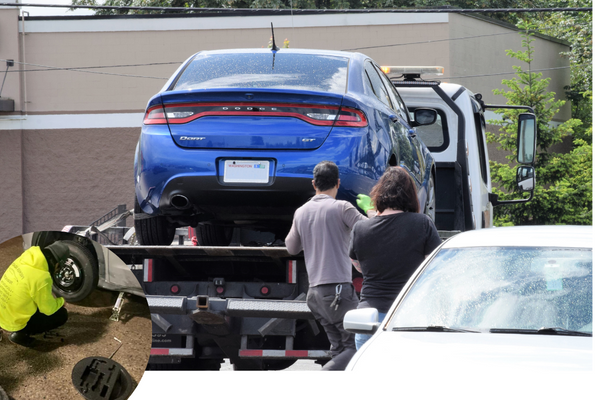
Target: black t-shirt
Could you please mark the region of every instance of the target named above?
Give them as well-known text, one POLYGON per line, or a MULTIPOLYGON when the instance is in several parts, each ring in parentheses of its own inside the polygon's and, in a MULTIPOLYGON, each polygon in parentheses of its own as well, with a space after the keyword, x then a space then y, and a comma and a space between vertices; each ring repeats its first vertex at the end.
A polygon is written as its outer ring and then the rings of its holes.
POLYGON ((357 222, 352 230, 349 254, 351 258, 359 261, 364 280, 361 292, 361 299, 358 308, 372 307, 377 308, 379 312, 387 312, 404 285, 425 258, 429 254, 442 242, 431 219, 423 214, 403 212, 395 214, 377 216, 370 219, 357 222))

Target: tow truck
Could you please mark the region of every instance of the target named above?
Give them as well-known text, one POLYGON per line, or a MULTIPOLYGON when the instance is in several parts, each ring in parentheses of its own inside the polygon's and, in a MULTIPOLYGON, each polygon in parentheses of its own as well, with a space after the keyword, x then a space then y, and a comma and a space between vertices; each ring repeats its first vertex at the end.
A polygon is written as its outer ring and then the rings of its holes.
MULTIPOLYGON (((153 342, 148 369, 199 369, 218 370, 224 359, 229 359, 237 370, 274 370, 287 368, 299 359, 310 359, 324 365, 330 358, 329 343, 325 334, 306 305, 308 282, 303 256, 290 256, 283 244, 259 233, 236 229, 231 245, 222 247, 193 246, 193 230, 180 228, 172 246, 135 246, 132 231, 124 233, 122 243, 114 242, 105 246, 132 267, 143 286, 152 316, 153 342)), ((480 95, 474 94, 463 86, 423 80, 420 75, 432 71, 422 68, 403 69, 400 78, 392 80, 414 116, 413 125, 436 159, 435 182, 435 223, 443 239, 462 231, 492 227, 493 206, 529 201, 533 197, 535 144, 535 116, 531 107, 486 105, 480 95), (518 160, 521 164, 516 179, 523 191, 531 191, 528 199, 501 202, 492 192, 485 135, 485 109, 521 108, 528 112, 519 115, 518 160), (419 123, 419 110, 424 108, 436 110, 436 122, 419 123)), ((355 272, 355 290, 360 291, 361 277, 355 272)), ((391 67, 386 73, 398 73, 398 67, 391 67)), ((84 231, 101 233, 99 229, 91 227, 84 231)))
POLYGON ((418 116, 418 111, 424 108, 436 110, 437 118, 434 124, 420 125, 418 120, 412 121, 418 135, 422 139, 434 158, 436 167, 434 172, 436 197, 435 221, 437 229, 443 237, 448 237, 462 231, 493 227, 493 207, 528 202, 533 198, 535 183, 534 163, 536 150, 536 117, 532 107, 521 105, 503 105, 485 104, 482 94, 475 94, 462 85, 422 79, 422 75, 443 75, 444 68, 440 66, 406 67, 402 66, 389 66, 381 68, 390 78, 412 115, 418 116), (517 160, 519 165, 515 179, 520 192, 530 192, 527 198, 515 200, 500 200, 498 195, 492 192, 492 187, 486 138, 486 127, 485 110, 523 110, 518 119, 517 160))
POLYGON ((184 232, 177 232, 183 243, 165 246, 113 245, 105 246, 133 268, 145 291, 152 318, 153 342, 148 369, 191 369, 218 370, 226 357, 236 370, 277 370, 289 367, 298 359, 310 359, 323 365, 330 359, 329 342, 320 325, 316 322, 305 301, 308 288, 308 280, 303 256, 291 256, 283 246, 260 245, 239 235, 228 247, 192 246, 184 232))

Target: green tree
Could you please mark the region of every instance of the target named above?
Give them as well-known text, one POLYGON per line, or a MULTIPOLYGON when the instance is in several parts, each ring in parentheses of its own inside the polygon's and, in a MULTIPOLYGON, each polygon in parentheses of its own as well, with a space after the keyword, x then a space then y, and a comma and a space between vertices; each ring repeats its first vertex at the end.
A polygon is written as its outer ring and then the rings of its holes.
MULTIPOLYGON (((437 8, 441 7, 456 8, 515 8, 544 6, 545 0, 520 0, 487 0, 483 1, 477 0, 107 0, 103 3, 98 0, 72 0, 72 5, 95 5, 145 7, 188 7, 211 8, 265 8, 282 9, 286 8, 303 9, 374 9, 397 8, 437 8)), ((181 13, 181 11, 159 10, 155 11, 139 10, 113 10, 104 9, 95 11, 97 15, 123 14, 172 13, 181 13)), ((517 15, 513 13, 497 13, 487 15, 493 18, 511 22, 517 22, 517 15)))
MULTIPOLYGON (((547 7, 548 0, 461 0, 414 0, 414 6, 417 8, 435 8, 448 7, 464 9, 484 9, 507 8, 532 8, 547 7)), ((518 14, 514 13, 484 13, 477 14, 515 24, 518 22, 518 14)))
MULTIPOLYGON (((542 73, 530 72, 534 50, 532 24, 520 24, 524 30, 522 44, 524 50, 519 51, 507 50, 508 56, 522 62, 526 67, 514 66, 516 77, 501 82, 509 89, 496 89, 493 93, 505 96, 508 105, 528 105, 534 109, 537 117, 538 134, 537 138, 538 152, 536 159, 536 186, 533 200, 526 203, 495 208, 494 217, 496 225, 557 224, 592 224, 592 148, 585 139, 576 139, 570 152, 565 154, 549 152, 550 147, 562 142, 565 137, 572 134, 581 123, 579 119, 571 119, 557 126, 550 124, 553 117, 566 102, 554 99, 555 93, 547 91, 550 78, 542 78, 542 73)), ((508 152, 509 165, 490 161, 492 180, 499 186, 493 190, 503 199, 519 199, 524 197, 518 190, 515 182, 516 170, 516 147, 517 125, 519 110, 506 109, 497 111, 503 114, 502 120, 489 121, 500 126, 498 135, 488 131, 488 142, 498 143, 498 148, 508 152)), ((591 129, 586 133, 591 136, 591 129)))
MULTIPOLYGON (((565 89, 566 98, 571 101, 572 109, 572 116, 581 120, 583 124, 575 129, 574 137, 584 139, 591 143, 591 136, 585 133, 592 126, 592 103, 590 94, 592 89, 592 12, 553 12, 551 13, 542 13, 531 16, 528 21, 536 25, 536 29, 541 31, 545 34, 559 39, 566 40, 571 46, 571 50, 560 55, 569 59, 571 83, 565 89)), ((561 1, 548 1, 547 7, 592 7, 592 0, 563 0, 561 1)))

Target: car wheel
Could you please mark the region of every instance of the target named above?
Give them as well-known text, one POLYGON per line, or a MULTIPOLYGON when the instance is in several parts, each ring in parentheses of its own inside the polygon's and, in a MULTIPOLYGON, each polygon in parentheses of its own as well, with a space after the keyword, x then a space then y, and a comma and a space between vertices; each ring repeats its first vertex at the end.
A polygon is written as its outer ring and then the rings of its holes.
POLYGON ((136 197, 134 204, 134 225, 136 238, 140 245, 170 245, 173 241, 175 234, 175 227, 169 224, 165 216, 149 217, 147 214, 143 213, 136 197))
POLYGON ((435 214, 436 210, 435 195, 435 185, 434 181, 433 176, 431 176, 428 183, 427 198, 427 202, 425 206, 424 212, 435 224, 435 214))
POLYGON ((233 234, 233 228, 216 225, 198 224, 196 228, 195 227, 195 232, 199 247, 200 246, 228 246, 231 242, 233 234))
POLYGON ((70 251, 70 255, 68 259, 56 268, 53 277, 53 291, 55 295, 62 297, 68 302, 78 302, 89 296, 96 288, 98 284, 98 265, 96 257, 84 246, 74 241, 65 240, 61 242, 68 246, 70 251))

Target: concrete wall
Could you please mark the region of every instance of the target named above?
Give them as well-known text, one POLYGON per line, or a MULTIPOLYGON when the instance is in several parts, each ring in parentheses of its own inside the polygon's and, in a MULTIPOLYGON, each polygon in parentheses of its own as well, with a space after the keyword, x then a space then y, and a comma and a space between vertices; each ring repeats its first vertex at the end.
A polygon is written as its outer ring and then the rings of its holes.
MULTIPOLYGON (((15 65, 8 70, 19 70, 18 60, 20 60, 19 49, 18 16, 19 14, 17 9, 0 8, 0 87, 4 81, 4 85, 0 96, 3 98, 9 98, 15 100, 15 109, 20 110, 21 102, 21 88, 19 79, 8 79, 4 80, 5 73, 7 66, 6 61, 11 59, 15 61, 15 65)), ((11 76, 15 75, 13 72, 11 76)))
MULTIPOLYGON (((499 36, 502 40, 469 39, 476 45, 465 47, 465 40, 449 40, 489 32, 507 32, 508 28, 465 16, 448 14, 356 14, 245 17, 125 18, 74 17, 54 19, 26 18, 24 24, 19 23, 17 10, 0 9, 0 72, 3 64, 1 60, 11 58, 27 64, 25 73, 8 73, 5 93, 17 101, 17 112, 0 115, 0 242, 25 232, 60 229, 65 225, 88 224, 119 204, 133 205, 133 157, 146 103, 161 87, 182 62, 197 51, 228 48, 266 47, 271 35, 270 22, 275 26, 276 43, 281 47, 285 38, 290 39, 290 47, 358 51, 373 57, 380 65, 443 65, 449 80, 486 95, 499 85, 500 78, 455 78, 461 76, 510 71, 511 61, 503 54, 506 48, 518 49, 521 40, 517 34, 499 36)), ((536 57, 554 62, 558 51, 565 51, 565 45, 543 39, 536 41, 536 57)), ((568 69, 556 74, 568 77, 568 69)))
MULTIPOLYGON (((214 49, 267 47, 271 35, 270 22, 247 17, 220 17, 215 19, 218 25, 201 26, 206 18, 169 18, 148 20, 89 20, 84 23, 79 19, 55 21, 25 21, 26 36, 25 50, 27 63, 62 68, 125 65, 156 64, 146 66, 82 69, 78 72, 57 70, 43 71, 44 67, 34 67, 37 71, 27 73, 29 113, 85 112, 142 111, 149 97, 157 92, 180 64, 197 51, 214 49), (249 26, 244 29, 235 28, 241 25, 249 26)), ((330 16, 325 20, 320 16, 285 17, 277 16, 272 18, 276 28, 276 42, 281 47, 285 38, 290 39, 290 47, 341 50, 355 50, 364 53, 385 65, 401 65, 429 63, 449 64, 448 47, 446 41, 427 46, 429 51, 423 51, 422 44, 405 46, 381 47, 395 44, 420 42, 448 37, 447 15, 434 15, 412 18, 384 14, 374 18, 370 16, 347 16, 337 19, 330 16), (320 26, 327 23, 334 26, 320 26)))
MULTIPOLYGON (((465 86, 475 93, 482 93, 485 103, 494 104, 505 104, 506 100, 503 96, 493 94, 494 89, 509 89, 502 84, 502 80, 515 77, 512 65, 521 65, 523 69, 527 70, 526 64, 506 55, 506 50, 523 51, 522 38, 518 31, 503 24, 491 23, 484 19, 456 14, 450 14, 450 37, 457 40, 450 41, 450 68, 446 71, 444 80, 454 83, 459 83, 465 86), (466 37, 476 37, 471 39, 461 39, 466 37), (453 79, 450 77, 462 77, 453 79)), ((543 71, 543 78, 551 78, 548 90, 556 93, 558 98, 564 98, 564 87, 570 83, 569 68, 569 60, 560 56, 561 52, 569 51, 569 46, 537 37, 533 43, 534 49, 533 61, 531 66, 531 70, 564 67, 560 69, 543 71)), ((564 121, 570 118, 570 103, 567 103, 555 117, 556 121, 564 121)))

